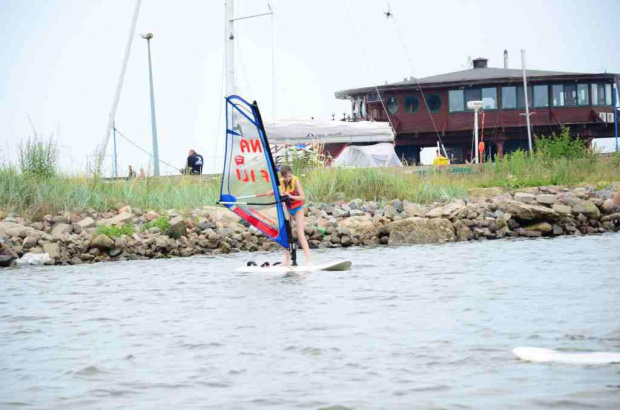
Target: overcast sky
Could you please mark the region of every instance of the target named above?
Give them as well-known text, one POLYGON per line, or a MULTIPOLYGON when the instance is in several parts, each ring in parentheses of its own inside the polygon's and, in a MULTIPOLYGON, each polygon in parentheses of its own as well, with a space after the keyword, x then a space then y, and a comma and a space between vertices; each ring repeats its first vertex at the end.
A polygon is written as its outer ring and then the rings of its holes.
MULTIPOLYGON (((503 49, 509 50, 509 67, 520 68, 520 49, 526 49, 528 68, 576 72, 620 72, 619 0, 437 0, 433 1, 409 0, 375 1, 345 0, 272 0, 275 16, 239 21, 236 28, 237 52, 237 83, 241 97, 258 101, 265 119, 279 118, 340 117, 351 109, 348 103, 334 98, 334 91, 398 81, 410 76, 422 77, 464 69, 468 57, 487 57, 492 68, 503 66, 503 49), (272 79, 272 49, 275 57, 275 95, 272 79), (384 17, 389 3, 394 19, 384 17), (399 31, 406 46, 397 39, 399 31)), ((0 37, 3 49, 0 57, 0 161, 16 163, 19 143, 33 134, 32 125, 41 135, 58 139, 62 169, 84 174, 87 159, 102 141, 122 63, 134 8, 135 0, 0 0, 0 37)), ((206 172, 220 168, 212 165, 216 156, 223 156, 224 125, 221 116, 224 94, 224 0, 143 0, 116 118, 117 129, 144 149, 151 152, 151 137, 147 53, 146 42, 138 34, 153 31, 152 48, 160 158, 181 168, 191 147, 205 156, 206 172)), ((124 175, 128 165, 149 168, 149 157, 118 137, 119 174, 124 175)), ((236 16, 268 12, 267 0, 236 0, 236 16)), ((112 147, 110 143, 106 168, 110 172, 112 147)), ((161 173, 176 173, 175 169, 162 165, 161 173)))

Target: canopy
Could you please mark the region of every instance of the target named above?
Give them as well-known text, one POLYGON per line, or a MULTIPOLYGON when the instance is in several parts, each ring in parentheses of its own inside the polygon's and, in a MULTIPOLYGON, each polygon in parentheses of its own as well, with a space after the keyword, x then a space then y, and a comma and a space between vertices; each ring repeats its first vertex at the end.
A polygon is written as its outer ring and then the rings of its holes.
POLYGON ((357 167, 399 167, 403 166, 395 152, 393 144, 385 143, 365 146, 348 146, 342 151, 334 161, 334 166, 357 167))
POLYGON ((279 120, 274 123, 265 123, 264 125, 271 144, 296 144, 316 142, 331 143, 351 143, 374 142, 393 142, 395 137, 388 122, 360 121, 353 122, 347 121, 303 120, 279 120))

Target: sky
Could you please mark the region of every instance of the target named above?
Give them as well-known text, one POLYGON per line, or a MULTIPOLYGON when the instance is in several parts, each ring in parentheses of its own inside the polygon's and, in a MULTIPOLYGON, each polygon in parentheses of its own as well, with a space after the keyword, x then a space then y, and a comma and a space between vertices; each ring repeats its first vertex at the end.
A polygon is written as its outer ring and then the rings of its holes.
MULTIPOLYGON (((617 28, 620 4, 617 0, 436 0, 432 1, 408 0, 270 0, 274 15, 238 21, 235 26, 237 86, 239 95, 250 101, 257 100, 266 121, 285 118, 340 118, 351 110, 349 102, 335 99, 335 91, 400 81, 409 76, 422 77, 465 69, 468 57, 488 57, 490 67, 503 67, 503 49, 509 51, 509 68, 521 68, 520 49, 527 50, 527 68, 575 72, 620 72, 620 32, 617 28), (394 18, 385 18, 388 6, 394 18)), ((98 146, 102 143, 125 53, 135 4, 135 0, 0 0, 0 38, 3 50, 0 54, 0 162, 17 164, 19 144, 35 134, 58 141, 60 166, 65 173, 84 174, 98 146)), ((189 148, 205 156, 205 172, 220 172, 224 146, 224 0, 143 0, 116 116, 117 130, 148 153, 152 151, 147 45, 139 33, 153 32, 152 56, 157 127, 160 158, 172 166, 161 164, 161 174, 175 174, 184 165, 189 148)), ((126 175, 128 165, 149 170, 150 157, 117 134, 118 175, 126 175)), ((268 12, 267 0, 235 0, 236 17, 268 12)), ((110 139, 103 171, 111 174, 113 145, 110 139)))

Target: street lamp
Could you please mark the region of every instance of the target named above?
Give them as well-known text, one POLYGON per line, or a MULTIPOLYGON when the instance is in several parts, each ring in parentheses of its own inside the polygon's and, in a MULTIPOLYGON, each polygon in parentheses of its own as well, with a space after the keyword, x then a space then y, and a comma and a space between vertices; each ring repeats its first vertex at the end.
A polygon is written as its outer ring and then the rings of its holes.
POLYGON ((467 104, 467 109, 474 110, 475 114, 474 126, 475 136, 475 163, 478 164, 479 162, 479 151, 478 147, 479 143, 478 138, 478 111, 484 107, 483 101, 468 101, 467 104))
POLYGON ((147 33, 145 34, 141 34, 142 38, 147 40, 149 73, 150 91, 151 106, 152 128, 153 161, 154 163, 154 176, 160 176, 159 167, 158 144, 157 135, 156 120, 155 111, 154 94, 153 79, 151 57, 151 52, 150 41, 153 37, 153 33, 147 33))

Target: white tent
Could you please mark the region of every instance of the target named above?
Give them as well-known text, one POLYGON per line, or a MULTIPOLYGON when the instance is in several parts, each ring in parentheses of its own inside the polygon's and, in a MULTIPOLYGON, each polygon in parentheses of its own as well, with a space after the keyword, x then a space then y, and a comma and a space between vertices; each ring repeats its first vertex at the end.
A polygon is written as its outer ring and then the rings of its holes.
POLYGON ((279 120, 274 123, 265 123, 265 128, 269 142, 272 144, 300 144, 316 142, 328 143, 350 143, 373 142, 393 142, 395 137, 388 122, 360 121, 353 122, 341 121, 309 120, 279 120))
POLYGON ((338 156, 334 161, 334 166, 355 167, 360 167, 364 168, 375 167, 399 167, 403 166, 395 152, 393 144, 387 143, 381 143, 379 144, 364 146, 347 146, 338 156))

